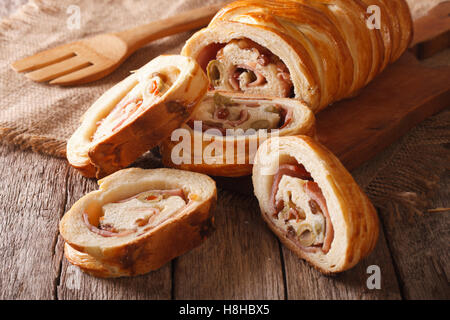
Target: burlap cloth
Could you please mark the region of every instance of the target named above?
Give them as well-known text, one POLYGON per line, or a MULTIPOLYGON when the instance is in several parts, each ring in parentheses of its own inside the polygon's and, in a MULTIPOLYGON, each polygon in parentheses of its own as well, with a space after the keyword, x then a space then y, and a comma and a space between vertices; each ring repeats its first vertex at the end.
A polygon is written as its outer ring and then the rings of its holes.
MULTIPOLYGON (((0 21, 0 137, 3 143, 8 143, 59 157, 65 157, 65 142, 78 125, 80 117, 89 106, 107 89, 128 75, 130 71, 138 68, 153 58, 163 53, 178 53, 184 42, 191 36, 192 31, 157 41, 138 51, 111 75, 103 79, 86 85, 71 87, 61 87, 35 83, 28 80, 22 75, 16 74, 10 67, 11 62, 42 50, 99 33, 122 30, 139 24, 166 17, 187 9, 224 1, 180 0, 125 0, 121 1, 105 0, 60 0, 56 1, 44 0, 31 0, 11 16, 0 21), (70 14, 66 11, 70 5, 79 5, 81 16, 81 28, 72 30, 66 25, 70 14)), ((444 112, 427 120, 415 128, 407 135, 373 160, 353 173, 359 182, 366 190, 377 205, 383 205, 388 201, 401 202, 418 210, 426 205, 426 199, 444 170, 449 166, 449 153, 445 145, 450 142, 450 112, 444 112)), ((449 53, 445 52, 427 62, 437 64, 449 64, 449 53)), ((414 9, 417 13, 423 12, 423 7, 414 9)))

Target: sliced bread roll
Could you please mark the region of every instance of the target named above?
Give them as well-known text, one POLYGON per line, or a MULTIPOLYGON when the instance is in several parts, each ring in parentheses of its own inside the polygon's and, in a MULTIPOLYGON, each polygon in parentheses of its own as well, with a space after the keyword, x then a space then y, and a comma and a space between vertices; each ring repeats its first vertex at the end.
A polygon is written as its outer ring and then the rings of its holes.
POLYGON ((99 181, 99 190, 89 193, 76 202, 64 216, 60 223, 60 233, 66 242, 65 255, 70 262, 78 266, 84 271, 95 276, 106 277, 132 276, 146 273, 159 268, 172 259, 199 245, 213 230, 213 212, 217 198, 215 183, 212 179, 202 174, 172 169, 147 169, 132 168, 119 171, 99 181))
POLYGON ((259 202, 263 218, 271 229, 289 249, 301 258, 306 260, 325 274, 341 272, 352 267, 369 254, 375 247, 379 231, 379 226, 376 212, 370 201, 356 183, 350 174, 333 154, 313 139, 305 136, 271 138, 261 145, 256 155, 253 170, 253 181, 254 191, 259 202))
POLYGON ((304 135, 315 135, 315 118, 313 112, 302 102, 294 99, 252 96, 244 94, 220 92, 208 92, 204 100, 200 104, 188 122, 181 127, 184 131, 179 131, 163 142, 161 146, 161 155, 165 166, 194 171, 216 176, 235 177, 250 175, 252 171, 253 159, 259 145, 269 137, 273 136, 304 135), (185 143, 190 147, 183 150, 185 143))
POLYGON ((412 39, 413 29, 412 21, 407 2, 403 0, 239 0, 230 3, 219 11, 208 26, 194 34, 186 43, 181 54, 195 58, 208 73, 213 89, 239 91, 250 94, 297 98, 306 102, 311 108, 316 113, 336 101, 353 96, 366 85, 390 63, 394 62, 404 53, 412 39))
POLYGON ((103 177, 129 165, 140 156, 169 136, 172 131, 188 120, 189 117, 207 90, 208 81, 206 76, 197 63, 193 59, 177 55, 165 55, 156 58, 104 93, 90 108, 84 115, 80 126, 68 141, 67 146, 67 156, 69 163, 87 177, 103 177))

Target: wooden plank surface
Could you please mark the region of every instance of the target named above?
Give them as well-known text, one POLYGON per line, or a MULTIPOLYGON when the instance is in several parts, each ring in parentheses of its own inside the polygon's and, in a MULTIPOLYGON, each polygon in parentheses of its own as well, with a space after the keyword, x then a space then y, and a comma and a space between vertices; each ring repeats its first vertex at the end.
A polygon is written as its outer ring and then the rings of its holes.
POLYGON ((295 300, 302 299, 314 300, 318 299, 349 300, 363 299, 365 300, 384 299, 397 300, 402 298, 401 295, 398 281, 386 243, 386 239, 381 231, 376 248, 369 256, 352 269, 335 276, 324 276, 305 262, 301 260, 285 247, 283 247, 283 256, 285 261, 286 271, 286 278, 288 297, 295 300), (381 289, 369 289, 367 286, 367 280, 372 274, 371 270, 368 274, 368 266, 376 266, 380 268, 381 289))
MULTIPOLYGON (((439 212, 425 212, 421 213, 395 207, 392 207, 379 211, 389 243, 390 250, 401 282, 400 285, 405 299, 450 299, 450 261, 449 250, 450 228, 450 210, 439 212)), ((436 187, 437 192, 431 201, 430 208, 450 208, 450 170, 443 174, 440 183, 436 187)))
MULTIPOLYGON (((424 216, 414 216, 414 212, 405 212, 395 215, 389 211, 380 211, 387 239, 382 234, 376 250, 356 268, 335 277, 324 277, 283 247, 281 260, 279 243, 260 219, 256 199, 224 191, 219 194, 220 200, 216 215, 216 231, 202 246, 183 256, 159 270, 140 277, 110 280, 98 279, 85 275, 62 258, 62 242, 58 236, 57 227, 61 214, 86 192, 96 188, 95 182, 81 177, 78 173, 68 167, 65 161, 1 146, 0 151, 1 206, 0 229, 2 264, 0 282, 2 289, 0 297, 4 299, 26 298, 59 299, 153 299, 228 298, 289 299, 391 299, 408 298, 428 298, 432 297, 449 298, 448 285, 448 229, 448 212, 428 214, 424 216), (382 272, 382 290, 367 290, 367 265, 379 265, 382 272)), ((447 173, 438 189, 438 193, 432 202, 435 207, 448 207, 450 178, 447 173)))
POLYGON ((58 223, 65 210, 67 165, 62 161, 29 152, 20 152, 10 147, 0 147, 0 255, 1 259, 0 268, 0 299, 54 299, 56 295, 55 284, 59 278, 61 255, 55 250, 58 236, 58 223))
MULTIPOLYGON (((85 193, 96 188, 95 182, 81 177, 63 161, 1 146, 1 188, 8 191, 1 194, 2 205, 0 229, 3 262, 0 266, 2 273, 0 278, 3 298, 88 299, 167 299, 222 298, 293 299, 400 299, 403 292, 405 298, 448 297, 448 256, 446 252, 448 235, 448 213, 434 213, 426 217, 415 217, 407 224, 401 219, 395 223, 385 220, 392 212, 381 212, 383 225, 387 232, 387 240, 381 235, 376 251, 355 268, 335 277, 325 277, 283 247, 281 260, 279 243, 260 219, 256 199, 224 191, 219 193, 220 200, 216 215, 216 231, 202 246, 179 258, 155 272, 140 277, 110 280, 98 279, 85 275, 61 257, 62 242, 57 236, 57 225, 61 215, 77 199, 85 193), (382 290, 367 290, 367 265, 379 265, 382 272, 382 290)), ((447 174, 433 203, 436 207, 449 205, 449 179, 447 174)), ((401 216, 410 216, 412 212, 405 212, 401 216)))
POLYGON ((219 190, 218 206, 216 210, 215 218, 216 230, 208 241, 200 247, 177 259, 174 265, 174 299, 285 299, 282 266, 280 256, 279 245, 277 240, 265 225, 260 216, 259 207, 256 199, 219 190))

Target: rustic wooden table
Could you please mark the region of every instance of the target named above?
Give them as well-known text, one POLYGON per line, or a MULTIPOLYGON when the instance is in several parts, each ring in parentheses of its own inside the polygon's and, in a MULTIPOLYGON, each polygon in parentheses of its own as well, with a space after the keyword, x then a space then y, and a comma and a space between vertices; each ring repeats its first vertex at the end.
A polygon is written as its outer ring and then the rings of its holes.
MULTIPOLYGON (((283 247, 261 220, 256 199, 228 191, 220 190, 216 215, 216 231, 203 245, 167 264, 158 271, 139 277, 110 280, 91 277, 69 264, 63 256, 63 242, 58 231, 59 220, 77 199, 96 188, 96 181, 83 178, 63 160, 41 155, 7 146, 0 146, 0 299, 411 299, 450 298, 449 283, 448 226, 449 212, 419 214, 405 211, 379 210, 383 230, 375 251, 354 269, 334 277, 325 277, 283 247), (381 289, 368 289, 366 282, 369 276, 366 269, 371 265, 379 265, 381 273, 381 289)), ((441 177, 441 181, 431 201, 431 207, 450 207, 450 177, 446 171, 441 177)), ((384 159, 381 155, 353 173, 361 185, 384 159)), ((0 14, 5 15, 12 11, 21 0, 4 5, 0 14)))
MULTIPOLYGON (((95 181, 83 178, 63 160, 2 146, 0 150, 0 299, 210 299, 408 299, 449 298, 448 237, 441 237, 447 230, 448 213, 430 213, 419 216, 415 213, 379 211, 382 222, 382 233, 375 251, 355 268, 335 277, 325 277, 283 247, 262 221, 255 198, 220 190, 216 213, 216 231, 203 245, 167 264, 158 271, 140 277, 109 280, 99 279, 86 275, 63 259, 63 242, 58 231, 58 224, 61 217, 79 197, 97 188, 95 181), (381 289, 369 290, 366 285, 368 265, 378 265, 381 271, 381 289)), ((450 178, 447 174, 442 177, 439 189, 432 202, 435 207, 449 207, 450 178)), ((358 172, 354 176, 364 176, 366 172, 358 172)))

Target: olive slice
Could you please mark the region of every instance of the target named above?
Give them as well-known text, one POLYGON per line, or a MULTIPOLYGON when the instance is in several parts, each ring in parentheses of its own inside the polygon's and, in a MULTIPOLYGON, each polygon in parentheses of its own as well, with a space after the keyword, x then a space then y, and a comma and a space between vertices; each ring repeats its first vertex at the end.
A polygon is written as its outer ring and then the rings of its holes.
POLYGON ((214 95, 213 100, 214 100, 214 104, 218 106, 231 106, 235 104, 232 100, 231 98, 227 97, 216 92, 214 95))
POLYGON ((302 224, 301 224, 297 232, 298 238, 299 243, 303 246, 307 247, 313 245, 316 238, 315 232, 314 234, 313 229, 309 223, 304 223, 302 224))
POLYGON ((279 114, 280 113, 280 109, 278 107, 274 106, 269 106, 265 107, 264 111, 267 112, 275 113, 279 114))
POLYGON ((264 119, 260 120, 258 120, 251 123, 250 126, 252 128, 256 130, 263 129, 268 129, 270 125, 269 121, 264 119))
POLYGON ((211 83, 215 86, 216 86, 219 84, 221 77, 221 64, 219 61, 215 60, 212 60, 208 63, 207 68, 207 75, 211 83))

